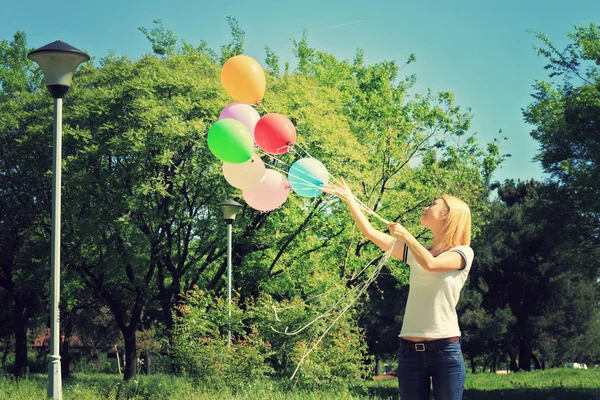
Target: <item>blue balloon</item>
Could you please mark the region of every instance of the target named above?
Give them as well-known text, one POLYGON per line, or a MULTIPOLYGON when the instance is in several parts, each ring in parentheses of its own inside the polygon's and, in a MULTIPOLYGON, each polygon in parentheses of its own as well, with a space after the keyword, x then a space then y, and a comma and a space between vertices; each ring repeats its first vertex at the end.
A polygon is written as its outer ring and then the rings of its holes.
POLYGON ((319 189, 322 185, 327 184, 329 180, 329 174, 325 166, 319 161, 313 158, 304 158, 293 163, 288 172, 288 179, 290 186, 294 192, 301 196, 310 198, 315 197, 323 192, 319 189))

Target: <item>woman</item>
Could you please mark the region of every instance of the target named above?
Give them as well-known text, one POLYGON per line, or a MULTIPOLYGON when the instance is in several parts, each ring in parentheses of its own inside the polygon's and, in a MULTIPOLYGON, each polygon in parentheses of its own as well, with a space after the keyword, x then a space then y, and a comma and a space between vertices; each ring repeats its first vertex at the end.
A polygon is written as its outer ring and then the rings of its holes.
POLYGON ((354 221, 365 236, 385 252, 393 245, 392 257, 405 261, 410 266, 410 279, 409 294, 400 336, 398 377, 401 400, 428 400, 431 385, 436 400, 462 399, 465 376, 465 368, 460 342, 460 333, 456 311, 456 305, 472 264, 473 251, 470 247, 471 217, 468 205, 456 197, 444 195, 425 208, 420 222, 433 233, 433 243, 429 249, 420 244, 401 224, 391 222, 388 226, 391 236, 372 227, 344 180, 340 178, 340 186, 326 185, 321 188, 324 192, 337 196, 347 203, 354 221))

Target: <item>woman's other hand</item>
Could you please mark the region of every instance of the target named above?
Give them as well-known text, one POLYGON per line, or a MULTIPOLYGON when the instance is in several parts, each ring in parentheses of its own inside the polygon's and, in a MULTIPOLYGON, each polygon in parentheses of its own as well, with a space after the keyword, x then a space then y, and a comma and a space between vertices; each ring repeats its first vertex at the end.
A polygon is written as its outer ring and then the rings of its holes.
POLYGON ((388 228, 391 234, 391 236, 403 242, 406 242, 406 237, 411 234, 399 223, 393 222, 388 225, 388 228))

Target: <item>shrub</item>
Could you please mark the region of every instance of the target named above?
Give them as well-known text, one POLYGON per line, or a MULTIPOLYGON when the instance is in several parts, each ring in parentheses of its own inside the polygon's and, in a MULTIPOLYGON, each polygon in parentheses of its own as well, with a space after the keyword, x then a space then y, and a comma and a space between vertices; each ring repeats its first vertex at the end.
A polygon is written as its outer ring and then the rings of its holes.
POLYGON ((261 338, 257 329, 252 325, 254 305, 251 300, 244 303, 243 308, 239 306, 237 297, 231 307, 231 318, 228 317, 228 304, 223 298, 209 296, 203 290, 193 289, 184 294, 182 304, 178 307, 173 334, 172 361, 174 366, 182 372, 205 382, 214 387, 231 386, 233 381, 237 384, 244 383, 269 375, 274 371, 265 360, 272 355, 271 345, 261 338), (229 328, 232 332, 232 345, 228 345, 227 334, 229 328))

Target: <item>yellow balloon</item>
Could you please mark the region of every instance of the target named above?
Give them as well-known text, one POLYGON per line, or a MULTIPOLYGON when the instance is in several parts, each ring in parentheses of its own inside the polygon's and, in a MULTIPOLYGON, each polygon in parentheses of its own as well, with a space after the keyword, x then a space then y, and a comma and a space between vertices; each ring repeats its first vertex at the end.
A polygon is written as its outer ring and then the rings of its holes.
POLYGON ((239 102, 249 104, 258 104, 263 97, 266 87, 266 80, 264 72, 259 63, 252 58, 244 55, 240 55, 230 58, 223 66, 221 72, 221 81, 224 88, 229 95, 239 102))

